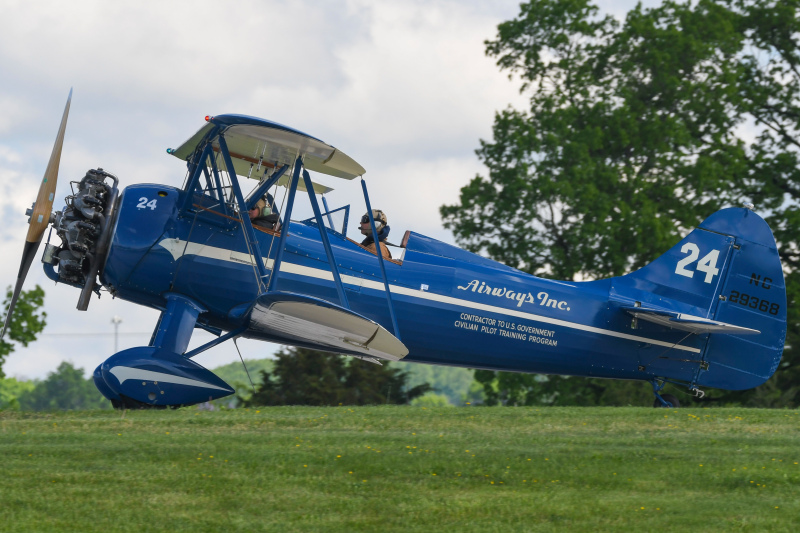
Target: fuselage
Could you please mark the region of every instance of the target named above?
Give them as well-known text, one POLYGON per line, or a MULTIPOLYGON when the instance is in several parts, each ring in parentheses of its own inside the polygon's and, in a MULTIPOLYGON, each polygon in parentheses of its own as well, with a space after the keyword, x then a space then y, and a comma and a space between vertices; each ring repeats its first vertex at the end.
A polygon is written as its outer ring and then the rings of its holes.
MULTIPOLYGON (((632 303, 615 289, 615 278, 591 282, 560 282, 536 277, 419 234, 411 234, 400 259, 384 262, 399 330, 394 333, 384 283, 376 256, 337 232, 327 230, 351 310, 376 321, 395 334, 410 349, 406 361, 499 370, 648 380, 661 372, 659 355, 673 347, 689 361, 702 351, 706 339, 695 336, 686 340, 681 332, 645 325, 632 329, 630 316, 619 312, 619 305, 632 303)), ((164 309, 164 293, 175 292, 188 296, 205 309, 197 323, 208 328, 229 331, 246 325, 247 316, 258 293, 257 273, 240 221, 209 208, 196 208, 181 214, 188 192, 166 186, 145 184, 128 187, 122 194, 112 240, 101 280, 117 297, 154 308, 164 309)), ((310 295, 340 304, 318 228, 314 223, 291 222, 276 289, 310 295)), ((274 232, 255 231, 270 276, 279 238, 274 232)), ((691 380, 698 365, 686 363, 684 376, 675 376, 675 361, 669 369, 674 378, 691 380)), ((275 340, 249 329, 244 336, 270 341, 275 340)))

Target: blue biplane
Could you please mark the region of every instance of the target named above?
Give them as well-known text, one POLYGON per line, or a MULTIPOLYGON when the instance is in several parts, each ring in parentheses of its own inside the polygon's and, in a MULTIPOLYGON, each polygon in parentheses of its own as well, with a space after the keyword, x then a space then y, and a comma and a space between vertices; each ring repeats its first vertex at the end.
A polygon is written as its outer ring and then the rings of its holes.
POLYGON ((68 100, 51 159, 30 217, 30 226, 11 308, 16 300, 45 230, 51 223, 62 243, 47 243, 42 260, 49 278, 81 289, 78 309, 86 310, 93 291, 108 290, 113 296, 162 311, 149 345, 116 352, 93 372, 100 392, 118 407, 155 407, 189 405, 233 394, 233 388, 191 358, 226 340, 243 337, 355 356, 373 362, 398 360, 496 370, 650 381, 657 406, 678 406, 674 396, 659 393, 666 383, 676 383, 700 395, 702 386, 738 390, 759 386, 775 372, 781 359, 786 333, 786 290, 775 240, 766 222, 748 207, 719 210, 652 264, 625 276, 589 282, 555 281, 536 277, 416 233, 405 232, 397 259, 386 259, 345 236, 347 223, 335 227, 325 200, 321 209, 316 196, 328 189, 312 181, 309 171, 349 180, 360 177, 372 235, 379 241, 361 166, 342 151, 306 133, 266 120, 240 115, 206 116, 206 124, 181 146, 167 151, 188 165, 183 188, 154 184, 130 185, 120 192, 118 178, 101 169, 91 170, 74 187, 62 211, 51 212, 69 105, 68 100), (254 226, 246 213, 278 184, 288 188, 273 229, 254 226), (291 220, 297 192, 306 193, 315 216, 305 221, 291 220), (186 351, 195 327, 218 336, 202 347, 186 351), (245 195, 241 178, 257 179, 254 189, 245 195))

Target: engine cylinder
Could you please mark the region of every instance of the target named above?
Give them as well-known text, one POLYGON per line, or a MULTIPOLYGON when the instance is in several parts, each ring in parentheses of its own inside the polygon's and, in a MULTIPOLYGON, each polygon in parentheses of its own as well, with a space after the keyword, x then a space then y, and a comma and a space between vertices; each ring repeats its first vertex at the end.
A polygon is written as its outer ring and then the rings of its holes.
POLYGON ((77 183, 76 192, 66 198, 66 207, 57 215, 53 225, 62 242, 60 248, 51 255, 57 259, 59 281, 83 287, 87 282, 91 259, 97 254, 98 240, 108 222, 107 215, 116 187, 116 179, 101 169, 92 169, 77 183), (114 181, 113 185, 106 184, 106 177, 112 177, 114 181))

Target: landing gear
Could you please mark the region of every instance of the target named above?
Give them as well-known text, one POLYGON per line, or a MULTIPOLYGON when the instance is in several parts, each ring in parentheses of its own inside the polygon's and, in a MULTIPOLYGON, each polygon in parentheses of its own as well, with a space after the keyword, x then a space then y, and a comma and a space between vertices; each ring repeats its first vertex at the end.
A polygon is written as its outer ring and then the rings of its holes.
POLYGON ((657 408, 662 407, 671 408, 677 408, 681 406, 678 400, 674 395, 668 394, 659 394, 667 382, 661 381, 655 379, 651 381, 655 398, 653 407, 657 408))
POLYGON ((664 394, 662 395, 656 394, 657 397, 655 398, 653 407, 658 408, 664 407, 667 408, 671 407, 676 408, 680 407, 680 404, 678 400, 674 395, 668 394, 664 394))
POLYGON ((126 409, 130 410, 149 409, 165 409, 169 406, 163 405, 157 405, 149 404, 132 399, 123 395, 119 395, 119 399, 110 399, 113 409, 122 410, 126 409))
POLYGON ((206 310, 188 297, 175 293, 165 294, 166 304, 149 346, 130 348, 113 355, 95 370, 93 378, 98 390, 110 401, 115 408, 132 409, 178 407, 205 402, 235 393, 234 389, 210 371, 191 360, 193 356, 223 341, 241 334, 242 330, 230 332, 190 352, 186 351, 198 316, 206 310))

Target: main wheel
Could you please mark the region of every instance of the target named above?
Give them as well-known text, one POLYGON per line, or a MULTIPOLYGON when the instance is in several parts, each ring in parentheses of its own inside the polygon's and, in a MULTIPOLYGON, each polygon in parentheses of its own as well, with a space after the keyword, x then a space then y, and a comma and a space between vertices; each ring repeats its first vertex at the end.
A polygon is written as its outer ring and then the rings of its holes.
POLYGON ((123 395, 120 395, 120 400, 111 400, 112 408, 119 410, 126 409, 130 410, 153 409, 166 409, 168 406, 160 405, 154 405, 141 402, 123 395))
MULTIPOLYGON (((678 400, 674 395, 668 394, 664 394, 660 396, 667 402, 670 403, 673 408, 677 408, 681 406, 678 400)), ((657 408, 661 407, 665 407, 661 401, 657 398, 655 399, 653 407, 657 408)))

